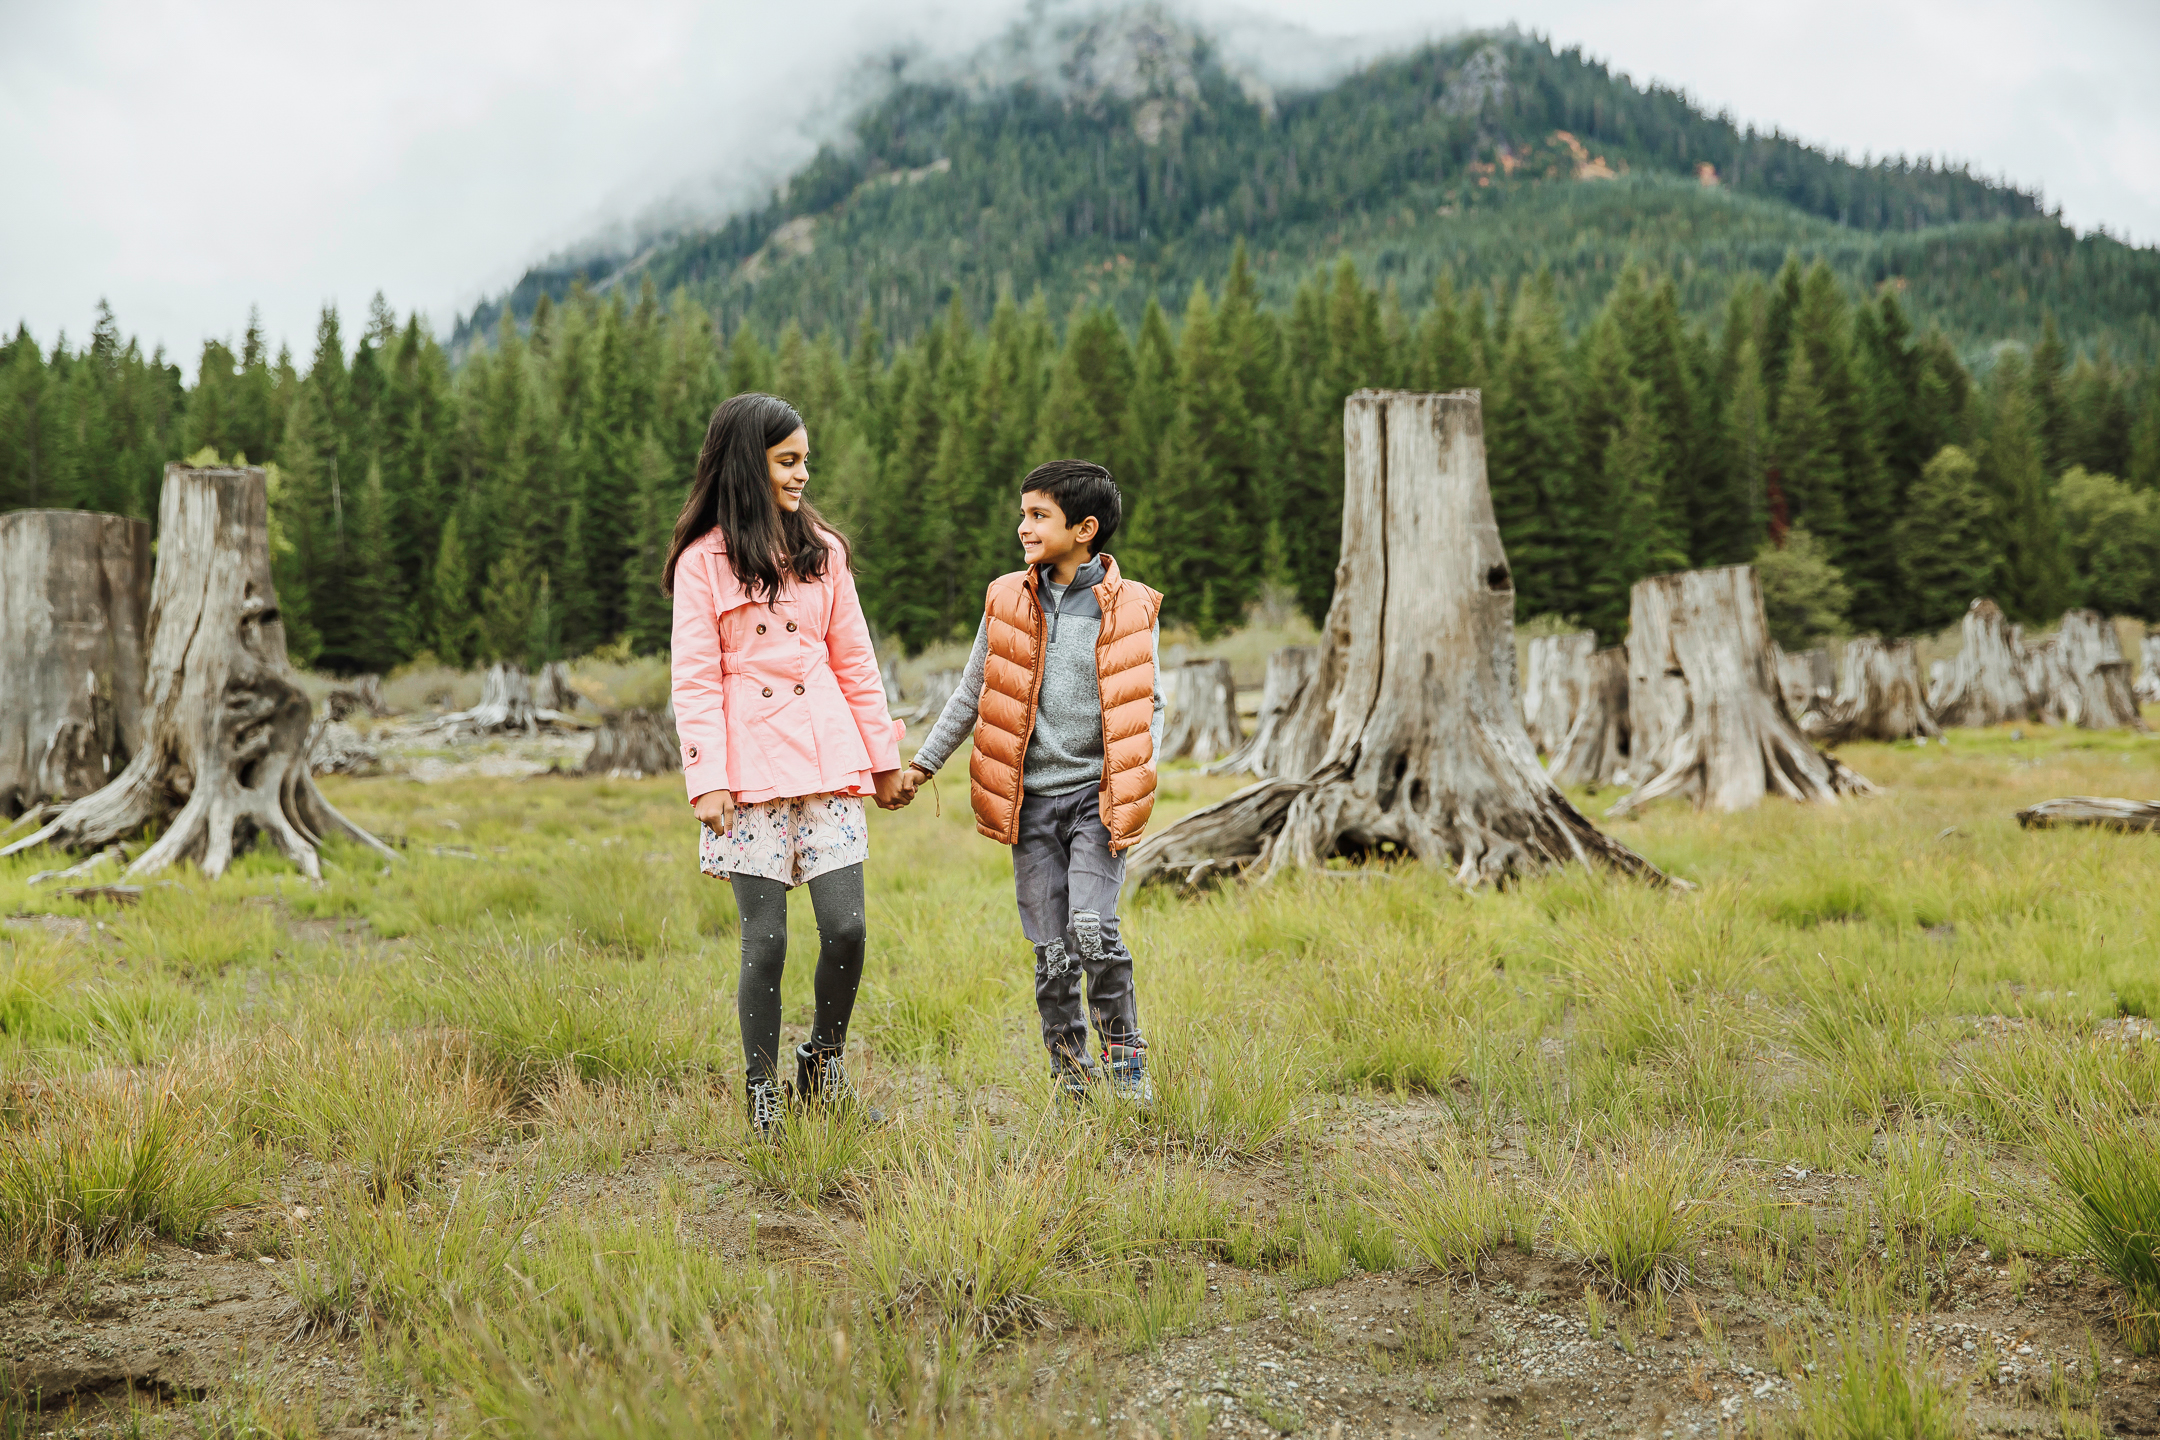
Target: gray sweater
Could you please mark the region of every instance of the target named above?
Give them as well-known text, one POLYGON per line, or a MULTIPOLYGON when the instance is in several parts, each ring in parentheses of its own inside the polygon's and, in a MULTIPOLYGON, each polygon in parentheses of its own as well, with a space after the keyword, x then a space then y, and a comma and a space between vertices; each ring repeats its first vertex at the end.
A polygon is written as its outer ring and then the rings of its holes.
MULTIPOLYGON (((1047 565, 1039 577, 1046 619, 1046 651, 1034 727, 1023 763, 1023 789, 1028 794, 1061 795, 1102 783, 1104 749, 1102 707, 1095 653, 1101 625, 1101 608, 1093 589, 1106 575, 1099 557, 1081 567, 1069 588, 1051 584, 1047 565)), ((929 773, 936 773, 976 725, 988 653, 987 618, 979 626, 970 657, 957 687, 911 763, 929 773)), ((1152 637, 1156 675, 1150 731, 1153 745, 1159 751, 1164 720, 1158 623, 1152 637)))

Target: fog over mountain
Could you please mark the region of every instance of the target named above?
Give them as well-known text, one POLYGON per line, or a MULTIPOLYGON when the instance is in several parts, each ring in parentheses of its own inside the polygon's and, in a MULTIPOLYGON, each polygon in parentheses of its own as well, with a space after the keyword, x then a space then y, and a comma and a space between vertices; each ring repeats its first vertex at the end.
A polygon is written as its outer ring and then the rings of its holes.
MULTIPOLYGON (((896 53, 917 76, 991 53, 1017 20, 1053 25, 1085 7, 968 0, 904 7, 821 0, 780 7, 627 0, 596 25, 590 8, 553 0, 289 6, 246 0, 164 10, 106 0, 45 7, 5 0, 0 6, 0 177, 11 204, 0 234, 0 323, 25 322, 42 343, 86 333, 98 297, 109 298, 125 326, 191 363, 204 335, 236 336, 256 303, 271 337, 304 344, 325 301, 357 314, 375 291, 429 311, 440 329, 544 257, 704 223, 764 196, 889 83, 896 53)), ((2150 6, 2082 0, 2041 9, 1994 0, 1832 0, 1792 7, 1719 7, 1686 0, 1454 0, 1442 9, 1414 0, 1199 0, 1178 9, 1217 35, 1224 61, 1280 89, 1322 83, 1372 55, 1468 28, 1519 26, 1696 95, 1708 107, 1848 153, 1944 156, 2041 191, 2078 229, 2160 237, 2160 93, 2141 72, 2160 47, 2160 12, 2150 6)))

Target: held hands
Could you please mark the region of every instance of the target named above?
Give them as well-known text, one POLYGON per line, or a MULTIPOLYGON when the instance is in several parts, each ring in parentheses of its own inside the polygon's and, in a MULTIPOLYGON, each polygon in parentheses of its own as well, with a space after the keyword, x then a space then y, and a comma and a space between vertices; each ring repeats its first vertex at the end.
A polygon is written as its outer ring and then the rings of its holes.
POLYGON ((721 789, 707 792, 695 798, 691 803, 694 815, 717 835, 725 836, 732 830, 736 808, 732 792, 721 789))
POLYGON ((918 772, 910 767, 894 771, 879 772, 873 775, 877 804, 881 809, 896 810, 904 808, 913 800, 918 781, 918 772))

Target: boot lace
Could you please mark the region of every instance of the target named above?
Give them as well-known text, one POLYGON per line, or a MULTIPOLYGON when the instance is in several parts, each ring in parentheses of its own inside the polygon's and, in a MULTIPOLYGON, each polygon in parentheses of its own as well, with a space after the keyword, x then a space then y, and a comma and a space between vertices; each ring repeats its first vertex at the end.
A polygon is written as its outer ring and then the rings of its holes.
POLYGON ((816 1074, 819 1097, 829 1104, 846 1104, 857 1100, 857 1094, 844 1064, 842 1053, 829 1051, 816 1057, 816 1074))
POLYGON ((752 1083, 749 1093, 750 1103, 750 1121, 753 1129, 762 1134, 768 1133, 778 1122, 780 1115, 778 1086, 770 1080, 761 1080, 752 1083))

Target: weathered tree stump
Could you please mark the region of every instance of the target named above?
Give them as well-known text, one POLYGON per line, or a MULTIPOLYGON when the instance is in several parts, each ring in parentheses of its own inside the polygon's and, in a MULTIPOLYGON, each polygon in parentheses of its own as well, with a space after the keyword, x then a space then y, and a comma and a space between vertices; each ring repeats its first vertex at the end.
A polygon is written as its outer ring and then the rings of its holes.
POLYGON ((2025 641, 2021 627, 2012 626, 2012 642, 2019 657, 2022 680, 2026 691, 2031 718, 2047 724, 2077 726, 2083 718, 2084 696, 2077 686, 2054 635, 2036 645, 2025 641))
POLYGON ((2134 688, 2135 698, 2146 704, 2160 704, 2160 628, 2148 628, 2141 641, 2141 662, 2134 688))
POLYGON ((538 712, 552 712, 564 716, 569 715, 585 702, 583 696, 571 685, 568 667, 562 661, 551 661, 546 663, 534 678, 532 686, 532 695, 536 716, 538 712))
POLYGON ((1273 829, 1275 804, 1247 803, 1240 824, 1217 824, 1235 817, 1187 817, 1158 836, 1163 852, 1185 860, 1253 858, 1249 863, 1270 871, 1346 858, 1402 858, 1452 866, 1460 884, 1493 883, 1549 866, 1595 861, 1662 882, 1655 866, 1600 832, 1561 795, 1542 769, 1522 723, 1515 673, 1512 575, 1499 537, 1487 484, 1479 396, 1474 392, 1434 395, 1366 390, 1350 396, 1345 407, 1345 503, 1340 564, 1315 676, 1295 712, 1300 728, 1329 719, 1325 749, 1273 829), (1210 826, 1218 831, 1209 845, 1184 843, 1210 826))
POLYGON ((1809 743, 1785 701, 1763 615, 1759 584, 1752 566, 1736 566, 1649 577, 1633 586, 1628 643, 1633 752, 1628 770, 1641 786, 1606 812, 1617 816, 1666 796, 1685 795, 1698 806, 1730 811, 1749 808, 1773 792, 1801 801, 1832 801, 1841 793, 1872 793, 1873 785, 1809 743))
POLYGON ((1587 631, 1564 635, 1536 637, 1528 643, 1523 694, 1523 711, 1526 732, 1540 755, 1555 755, 1572 728, 1590 675, 1590 661, 1597 648, 1595 632, 1587 631))
POLYGON ((2144 732, 2149 729, 2141 715, 2129 671, 2114 625, 2092 609, 2074 609, 2066 613, 2049 647, 2061 674, 2056 683, 2064 697, 2063 709, 2077 711, 2069 722, 2090 729, 2130 728, 2144 732), (2077 697, 2074 707, 2066 702, 2069 695, 2077 697))
POLYGON ((80 798, 104 786, 141 746, 146 626, 152 571, 150 527, 141 520, 82 511, 26 510, 0 515, 0 818, 12 820, 37 806, 80 798))
POLYGON ((581 773, 616 778, 636 778, 679 771, 682 763, 671 705, 660 711, 635 708, 608 712, 580 768, 581 773))
POLYGON ((1944 678, 1930 689, 1929 708, 1938 724, 1944 727, 1985 727, 2011 720, 2034 719, 2032 702, 2027 690, 2021 644, 1994 603, 1984 598, 1972 601, 1961 623, 1962 648, 1950 663, 1944 678))
POLYGON ((2160 802, 2100 797, 2066 797, 2045 801, 2015 813, 2022 828, 2043 829, 2059 826, 2088 826, 2134 832, 2160 832, 2160 802))
POLYGON ((887 706, 888 713, 897 717, 901 712, 901 700, 898 676, 898 660, 889 656, 879 667, 880 678, 887 706))
POLYGON ((372 718, 382 718, 391 713, 383 695, 381 676, 374 674, 362 674, 328 691, 324 704, 326 716, 333 721, 343 721, 356 714, 364 714, 372 718))
POLYGON ((236 850, 261 833, 312 879, 321 876, 317 846, 325 835, 343 834, 394 860, 394 852, 340 815, 317 790, 307 766, 311 705, 292 674, 271 576, 267 539, 267 484, 263 469, 194 469, 168 465, 160 502, 159 542, 148 623, 143 742, 122 774, 1 854, 50 843, 78 849, 98 849, 170 816, 166 830, 128 869, 129 876, 152 873, 183 858, 195 858, 208 876, 222 875, 236 850))
POLYGON ((1260 778, 1294 778, 1282 761, 1285 737, 1297 707, 1314 674, 1317 652, 1312 646, 1284 646, 1271 653, 1264 679, 1260 708, 1254 733, 1229 755, 1205 768, 1209 774, 1248 774, 1260 778))
POLYGON ((1784 652, 1773 643, 1779 686, 1789 711, 1805 730, 1812 731, 1820 721, 1835 693, 1838 678, 1828 650, 1818 647, 1795 653, 1784 652))
MULTIPOLYGON (((537 704, 533 677, 516 665, 500 662, 491 665, 483 677, 483 692, 479 704, 470 709, 447 714, 423 727, 426 733, 446 732, 451 739, 510 733, 536 734, 542 727, 578 728, 561 709, 537 704)), ((559 684, 567 690, 566 677, 559 684)))
POLYGON ((962 674, 959 669, 941 669, 928 672, 925 676, 923 693, 916 705, 905 717, 906 724, 934 723, 958 687, 962 674))
POLYGON ((1886 643, 1871 635, 1852 640, 1846 648, 1840 686, 1814 735, 1824 745, 1836 745, 1855 740, 1890 741, 1938 736, 1940 732, 1927 707, 1925 688, 1920 678, 1916 652, 1910 639, 1886 643))
POLYGON ((381 756, 350 723, 325 715, 311 728, 307 745, 311 774, 372 775, 381 769, 381 756))
POLYGON ((1165 677, 1166 716, 1163 739, 1156 758, 1158 764, 1187 757, 1203 764, 1240 749, 1245 739, 1236 710, 1234 673, 1226 660, 1196 659, 1170 670, 1165 677))
POLYGON ((1625 647, 1617 646, 1594 652, 1585 664, 1585 680, 1573 723, 1557 749, 1547 771, 1556 785, 1581 785, 1596 791, 1616 782, 1626 770, 1631 744, 1628 702, 1629 690, 1625 647))

